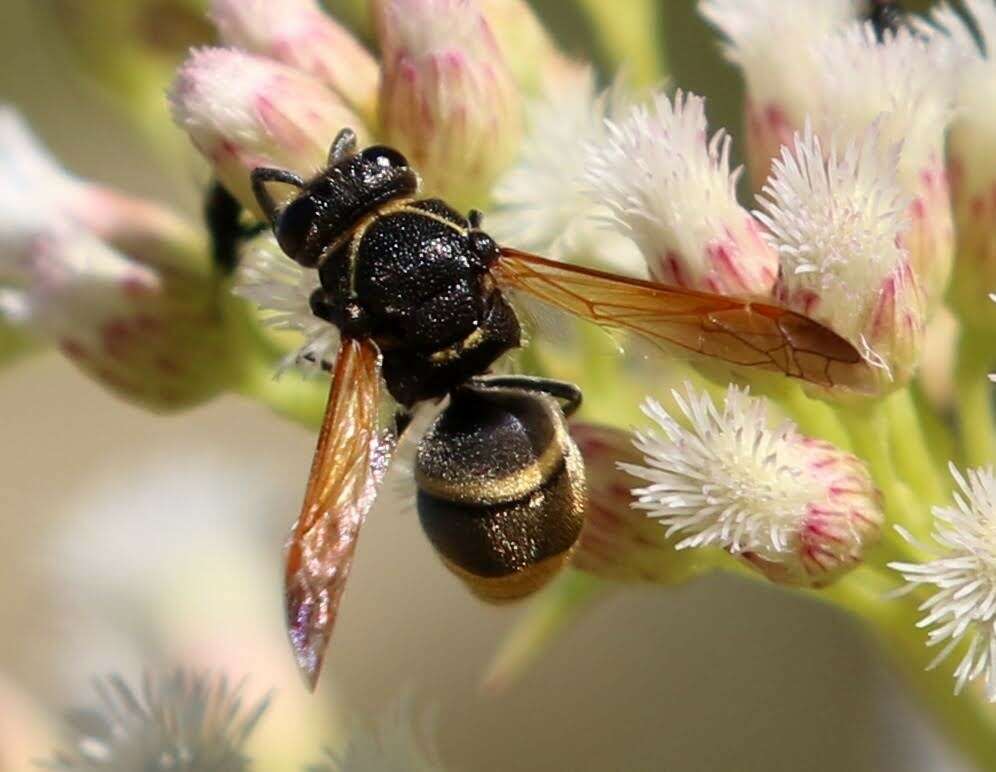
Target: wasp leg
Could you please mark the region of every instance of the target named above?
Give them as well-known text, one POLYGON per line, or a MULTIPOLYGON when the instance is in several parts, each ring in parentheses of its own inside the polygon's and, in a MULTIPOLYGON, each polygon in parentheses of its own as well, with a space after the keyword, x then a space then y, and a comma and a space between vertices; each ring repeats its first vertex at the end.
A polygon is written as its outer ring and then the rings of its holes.
POLYGON ((304 187, 304 180, 299 176, 287 170, 265 167, 258 167, 252 171, 251 176, 252 188, 255 198, 271 227, 275 227, 277 212, 277 206, 272 196, 266 188, 266 182, 278 182, 288 184, 300 188, 304 187))
POLYGON ((581 405, 583 396, 580 388, 576 385, 568 382, 534 376, 516 375, 500 376, 492 375, 490 376, 479 376, 471 379, 471 383, 485 388, 492 387, 522 389, 520 390, 543 393, 563 401, 562 410, 566 417, 570 417, 581 405))

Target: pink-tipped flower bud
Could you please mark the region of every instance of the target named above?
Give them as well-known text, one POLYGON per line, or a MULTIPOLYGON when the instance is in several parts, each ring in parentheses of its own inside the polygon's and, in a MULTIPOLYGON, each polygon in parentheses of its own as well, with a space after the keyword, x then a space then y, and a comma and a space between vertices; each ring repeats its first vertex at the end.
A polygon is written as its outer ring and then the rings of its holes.
POLYGON ((966 6, 974 22, 974 28, 949 6, 943 5, 933 11, 932 20, 936 27, 923 27, 923 32, 932 36, 931 43, 941 51, 946 60, 950 86, 955 95, 955 115, 948 138, 948 160, 957 236, 957 254, 951 297, 959 312, 963 323, 981 330, 996 330, 996 307, 988 301, 988 295, 996 286, 996 111, 996 6, 989 0, 966 0, 966 6), (980 49, 976 34, 983 44, 980 49))
POLYGON ((744 297, 769 295, 777 276, 777 256, 762 237, 757 221, 736 201, 735 188, 740 169, 730 170, 730 139, 723 130, 708 138, 703 98, 678 92, 673 101, 660 94, 651 106, 635 106, 624 120, 609 124, 607 140, 590 150, 587 179, 592 195, 607 206, 620 230, 634 240, 644 255, 651 276, 660 281, 693 289, 744 297))
POLYGON ((352 35, 321 8, 315 0, 212 0, 211 17, 217 27, 222 42, 300 69, 327 84, 370 125, 374 126, 379 76, 377 61, 352 35))
POLYGON ((727 59, 740 68, 746 83, 746 159, 751 185, 758 192, 769 175, 771 162, 778 156, 781 146, 790 144, 794 132, 802 127, 807 117, 813 110, 816 86, 820 78, 820 66, 815 53, 816 46, 829 35, 855 18, 854 0, 820 0, 816 3, 797 0, 701 0, 701 13, 725 38, 724 53, 727 59))
POLYGON ((362 125, 357 116, 323 82, 292 67, 230 49, 203 49, 194 52, 179 71, 170 93, 174 121, 190 135, 194 144, 212 165, 217 176, 245 207, 259 214, 258 206, 251 192, 250 173, 255 167, 272 166, 289 170, 307 178, 325 166, 331 142, 341 128, 350 127, 360 132, 363 143, 362 125))
POLYGON ((778 584, 811 587, 823 587, 860 563, 866 550, 878 540, 883 519, 879 498, 864 462, 830 444, 801 435, 790 421, 772 428, 764 401, 731 386, 720 408, 705 394, 697 394, 691 389, 673 395, 683 415, 680 423, 653 400, 646 401, 643 412, 658 425, 663 435, 654 430, 637 433, 636 444, 644 459, 642 464, 623 464, 624 469, 647 483, 633 492, 639 499, 635 505, 663 525, 667 537, 679 537, 675 548, 720 547, 741 559, 778 584))
POLYGON ((620 464, 639 465, 643 460, 642 454, 635 448, 628 432, 610 426, 572 421, 570 431, 585 461, 587 496, 584 525, 576 547, 572 563, 574 567, 602 578, 625 582, 677 583, 688 577, 694 569, 696 561, 694 553, 675 551, 676 539, 669 537, 659 524, 633 507, 632 490, 641 479, 620 468, 620 464))
POLYGON ((383 71, 380 95, 380 115, 383 138, 406 154, 423 176, 426 191, 450 200, 459 207, 485 204, 492 184, 513 159, 519 146, 521 131, 521 97, 485 16, 471 0, 381 0, 377 12, 383 71))
POLYGON ((850 143, 843 149, 824 144, 808 126, 774 164, 772 175, 759 202, 765 211, 756 214, 769 230, 766 236, 779 255, 780 269, 776 295, 784 305, 820 321, 851 342, 871 366, 864 369, 870 380, 866 390, 883 393, 908 383, 918 364, 923 344, 925 303, 901 236, 907 227, 907 200, 896 177, 898 147, 885 152, 877 127, 870 128, 859 143, 850 143))
POLYGON ((139 200, 69 177, 41 148, 18 117, 9 111, 0 114, 0 319, 36 337, 54 342, 74 363, 108 387, 126 397, 154 409, 176 409, 206 400, 233 381, 235 361, 224 310, 218 304, 204 246, 194 229, 154 203, 139 200))
POLYGON ((907 201, 909 224, 902 235, 902 245, 909 254, 910 265, 925 296, 928 312, 938 304, 948 285, 954 256, 954 237, 950 193, 944 157, 945 132, 952 114, 951 91, 937 48, 906 27, 879 42, 870 23, 831 37, 820 49, 821 79, 818 89, 823 103, 816 116, 815 132, 828 141, 831 137, 838 142, 860 141, 870 124, 877 123, 882 152, 901 146, 895 174, 907 201))

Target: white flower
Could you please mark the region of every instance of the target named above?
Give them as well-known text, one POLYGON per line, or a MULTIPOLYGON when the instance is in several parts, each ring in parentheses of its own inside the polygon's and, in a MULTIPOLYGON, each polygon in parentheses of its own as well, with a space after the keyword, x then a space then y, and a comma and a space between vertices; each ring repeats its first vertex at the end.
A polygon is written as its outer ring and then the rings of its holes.
POLYGON ((637 433, 636 446, 644 455, 644 465, 625 464, 620 467, 650 484, 633 491, 638 498, 635 507, 646 510, 666 527, 668 536, 681 535, 675 549, 716 546, 744 559, 775 582, 822 587, 861 560, 865 548, 877 540, 882 519, 877 493, 862 461, 824 442, 804 437, 790 421, 771 428, 765 402, 731 385, 721 411, 706 394, 671 392, 684 416, 681 424, 658 403, 648 399, 643 411, 663 429, 663 437, 652 431, 637 433))
POLYGON ((443 772, 443 767, 432 737, 435 729, 435 722, 432 715, 424 715, 422 722, 417 722, 411 697, 406 695, 390 710, 385 712, 374 725, 356 725, 350 733, 347 746, 341 753, 329 753, 330 763, 314 768, 315 772, 443 772))
POLYGON ((752 216, 736 202, 735 187, 740 170, 730 171, 730 139, 722 129, 708 138, 703 98, 678 91, 673 101, 659 94, 650 107, 634 106, 622 121, 608 123, 608 136, 603 144, 594 148, 587 162, 587 181, 592 195, 609 208, 620 230, 635 241, 646 259, 650 274, 657 280, 695 289, 740 296, 768 295, 775 281, 777 262, 774 252, 766 245, 752 216))
POLYGON ((777 155, 780 146, 789 142, 793 133, 813 110, 813 100, 821 74, 815 48, 829 35, 856 18, 856 0, 701 0, 700 11, 726 38, 725 56, 742 70, 746 83, 747 159, 753 186, 758 189, 768 174, 769 161, 777 155))
POLYGON ((230 337, 225 315, 220 313, 202 241, 192 227, 165 208, 71 176, 47 153, 14 110, 0 110, 0 320, 31 336, 54 343, 78 366, 116 392, 155 409, 174 409, 205 400, 230 381, 239 352, 230 337))
POLYGON ((923 338, 923 311, 919 287, 911 271, 907 253, 898 244, 899 237, 908 226, 907 201, 896 178, 898 147, 884 155, 877 125, 868 129, 860 140, 839 149, 835 143, 825 143, 807 126, 803 134, 796 135, 792 148, 784 147, 759 200, 764 211, 756 214, 768 229, 766 236, 778 254, 781 269, 776 294, 788 306, 822 322, 854 344, 879 371, 883 388, 906 382, 918 363, 923 338))
POLYGON ((310 302, 311 294, 320 287, 319 271, 302 267, 282 253, 271 234, 256 240, 244 253, 236 280, 235 293, 255 303, 263 312, 262 323, 277 330, 299 331, 304 337, 304 342, 284 363, 316 368, 333 361, 340 342, 340 336, 337 327, 312 313, 310 302))
POLYGON ((243 751, 245 744, 268 704, 267 698, 251 706, 243 707, 240 685, 230 689, 224 677, 194 674, 177 671, 164 677, 144 676, 141 694, 136 694, 121 677, 115 676, 95 682, 101 705, 97 710, 76 713, 76 734, 70 747, 58 753, 46 767, 66 772, 122 772, 129 770, 148 772, 240 772, 249 769, 249 761, 243 751))
POLYGON ((919 31, 930 38, 932 47, 938 49, 945 64, 950 89, 955 96, 956 111, 948 139, 948 163, 958 245, 951 299, 963 320, 981 331, 991 329, 996 323, 996 312, 988 301, 988 293, 996 284, 996 182, 996 71, 996 4, 990 0, 966 0, 965 5, 974 24, 970 25, 948 3, 942 3, 931 11, 932 26, 923 24, 919 31))
POLYGON ((586 194, 585 172, 589 152, 606 142, 606 117, 616 117, 628 101, 623 83, 617 81, 610 90, 599 93, 591 70, 586 68, 565 77, 558 88, 552 89, 528 106, 526 134, 516 164, 499 179, 493 192, 494 207, 486 220, 486 229, 501 243, 560 259, 595 262, 625 273, 646 273, 643 260, 632 241, 606 225, 608 210, 586 194))
POLYGON ((814 116, 816 133, 825 139, 834 138, 839 142, 861 141, 871 123, 878 125, 880 151, 887 157, 894 146, 902 145, 897 166, 897 179, 909 198, 910 226, 902 237, 914 272, 931 308, 946 289, 954 258, 954 230, 952 221, 950 192, 944 162, 945 131, 952 114, 952 88, 936 48, 906 27, 878 42, 871 24, 865 24, 831 37, 821 48, 822 79, 816 90, 822 101, 814 116))
POLYGON ((951 471, 959 490, 954 494, 955 507, 934 507, 935 527, 934 539, 943 551, 939 558, 923 563, 891 563, 890 567, 902 573, 910 588, 921 586, 935 587, 937 591, 919 607, 925 614, 917 626, 929 628, 928 646, 945 645, 929 667, 934 667, 946 658, 966 638, 971 643, 955 671, 955 693, 960 692, 968 682, 981 677, 985 682, 989 700, 996 703, 996 477, 992 468, 969 470, 964 477, 952 464, 951 471))

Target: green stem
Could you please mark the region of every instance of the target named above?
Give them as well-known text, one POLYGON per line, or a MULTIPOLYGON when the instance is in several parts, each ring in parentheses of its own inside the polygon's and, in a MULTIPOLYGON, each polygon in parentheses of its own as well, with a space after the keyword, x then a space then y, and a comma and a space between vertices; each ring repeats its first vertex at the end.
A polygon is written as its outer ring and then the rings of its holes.
POLYGON ((873 553, 876 559, 885 562, 897 559, 908 560, 914 558, 914 552, 893 526, 901 525, 920 538, 926 538, 929 533, 931 518, 927 503, 918 501, 908 486, 898 475, 893 461, 889 440, 889 429, 884 408, 879 402, 860 406, 839 407, 838 412, 851 437, 854 452, 867 463, 876 484, 883 496, 886 520, 881 547, 873 553))
POLYGON ((621 67, 634 86, 651 88, 659 85, 666 71, 661 23, 660 8, 664 5, 657 0, 627 0, 623 2, 606 2, 602 0, 576 0, 579 6, 589 19, 608 72, 616 72, 621 67))
POLYGON ((535 599, 509 635, 502 643, 486 672, 482 688, 493 693, 502 692, 523 673, 547 648, 548 643, 574 621, 595 602, 605 596, 611 588, 623 586, 605 581, 589 573, 573 569, 567 569, 535 599))
MULTIPOLYGON (((817 593, 817 597, 834 602, 866 621, 880 639, 884 648, 944 731, 962 752, 983 770, 996 769, 996 710, 986 701, 981 690, 967 689, 960 695, 953 695, 954 682, 949 664, 929 671, 926 669, 938 651, 927 646, 924 631, 916 627, 918 598, 913 594, 899 598, 890 598, 886 595, 893 586, 887 579, 864 569, 860 569, 833 586, 817 593)), ((958 650, 951 653, 951 662, 958 662, 958 650)))
POLYGON ((889 431, 889 440, 894 462, 900 473, 901 478, 911 487, 923 506, 943 503, 947 497, 946 475, 939 475, 937 467, 929 449, 921 420, 909 389, 903 389, 887 397, 884 404, 889 431))
POLYGON ((996 418, 993 411, 992 385, 988 378, 988 370, 992 365, 984 339, 985 333, 981 332, 965 331, 960 341, 956 371, 956 388, 964 461, 969 466, 984 466, 996 463, 996 418))
POLYGON ((321 425, 328 393, 328 378, 308 378, 293 370, 288 370, 279 377, 275 377, 277 363, 265 357, 255 357, 247 361, 242 381, 237 388, 238 393, 267 405, 277 413, 308 428, 314 429, 321 425))
POLYGON ((754 391, 775 401, 798 426, 802 433, 825 440, 844 450, 852 450, 851 438, 838 415, 831 406, 824 402, 807 396, 800 384, 788 380, 780 376, 760 377, 755 376, 751 378, 754 391))

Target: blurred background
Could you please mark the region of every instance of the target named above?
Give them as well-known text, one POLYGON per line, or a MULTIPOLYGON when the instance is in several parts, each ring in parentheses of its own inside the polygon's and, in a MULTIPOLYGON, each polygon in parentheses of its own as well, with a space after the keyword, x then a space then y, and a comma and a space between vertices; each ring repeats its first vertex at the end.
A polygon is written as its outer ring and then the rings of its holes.
MULTIPOLYGON (((521 609, 483 607, 441 566, 422 535, 411 507, 398 494, 382 496, 364 529, 333 645, 317 695, 306 694, 284 639, 280 593, 281 543, 299 504, 315 437, 248 401, 230 396, 172 418, 152 415, 113 398, 54 353, 39 353, 0 371, 0 770, 23 770, 51 751, 66 707, 93 703, 91 677, 116 672, 136 681, 144 668, 181 664, 224 668, 235 679, 246 676, 249 697, 274 689, 274 701, 251 746, 261 769, 297 769, 318 759, 322 746, 339 747, 354 716, 372 717, 392 707, 404 691, 437 712, 439 752, 450 770, 900 770, 959 769, 875 647, 849 619, 806 599, 728 577, 716 577, 676 590, 628 588, 606 599, 553 647, 524 679, 499 696, 481 693, 481 674, 521 609)), ((0 99, 17 107, 70 170, 168 202, 195 216, 207 175, 191 154, 189 166, 160 168, 105 95, 79 77, 60 37, 40 20, 34 0, 5 0, 0 6, 0 99)), ((688 0, 666 0, 666 36, 675 84, 710 96, 711 123, 739 130, 740 84, 688 0)), ((586 52, 586 29, 567 3, 548 1, 539 9, 573 52, 586 52)))

